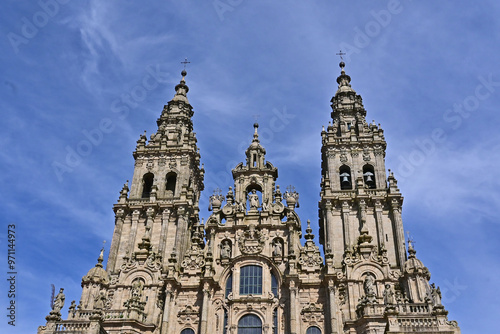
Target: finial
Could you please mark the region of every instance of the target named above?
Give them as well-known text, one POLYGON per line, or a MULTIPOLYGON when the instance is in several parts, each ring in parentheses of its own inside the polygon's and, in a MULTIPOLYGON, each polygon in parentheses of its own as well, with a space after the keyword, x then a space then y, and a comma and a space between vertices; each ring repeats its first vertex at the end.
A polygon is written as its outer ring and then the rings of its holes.
POLYGON ((340 67, 343 72, 344 70, 345 64, 343 60, 343 55, 347 54, 343 52, 342 51, 341 49, 340 52, 335 55, 337 55, 341 56, 340 57, 341 61, 339 64, 339 68, 340 67))
POLYGON ((254 141, 258 141, 258 129, 259 125, 258 123, 254 123, 254 133, 253 138, 254 136, 254 141))
POLYGON ((98 265, 97 263, 96 266, 101 267, 102 267, 103 258, 104 254, 104 246, 106 242, 106 240, 103 240, 103 245, 101 249, 100 254, 97 261, 98 261, 98 265))
POLYGON ((407 238, 408 246, 408 254, 409 252, 410 256, 414 256, 416 253, 415 249, 413 248, 413 244, 416 242, 410 237, 410 233, 411 232, 407 231, 407 235, 408 239, 407 238))
POLYGON ((307 222, 306 235, 303 237, 307 240, 311 240, 314 239, 314 235, 312 233, 312 229, 310 224, 310 220, 308 218, 307 222))
POLYGON ((186 57, 185 60, 182 62, 180 63, 184 65, 184 68, 181 73, 182 77, 183 77, 182 80, 184 80, 184 78, 187 74, 186 67, 186 65, 190 63, 186 57))

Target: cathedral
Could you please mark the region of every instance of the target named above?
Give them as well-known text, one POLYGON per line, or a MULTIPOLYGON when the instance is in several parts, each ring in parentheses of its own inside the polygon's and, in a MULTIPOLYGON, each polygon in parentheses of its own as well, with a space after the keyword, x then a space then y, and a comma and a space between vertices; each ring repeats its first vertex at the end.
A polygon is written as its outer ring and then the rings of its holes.
POLYGON ((38 334, 132 334, 345 334, 460 333, 457 322, 448 320, 439 288, 429 282, 431 273, 418 258, 410 239, 406 244, 401 215, 403 198, 392 172, 386 173, 385 160, 386 141, 381 126, 367 122, 361 96, 354 92, 342 61, 338 89, 331 100, 331 123, 318 134, 322 141, 321 186, 319 202, 319 245, 315 243, 310 221, 302 222, 296 210, 299 205, 299 195, 293 187, 281 188, 278 184, 278 169, 266 159, 266 149, 260 144, 258 123, 247 133, 249 144, 243 160, 231 171, 235 183, 227 186, 227 191, 216 190, 210 197, 210 215, 206 222, 199 221, 199 197, 204 188, 204 171, 192 122, 193 108, 189 102, 185 69, 172 100, 165 105, 157 122, 158 130, 149 137, 141 134, 134 152, 135 166, 131 184, 125 183, 115 206, 115 226, 106 266, 102 249, 95 266, 81 279, 82 293, 79 302, 72 301, 62 316, 65 298, 62 287, 54 300, 46 324, 38 328, 38 334))

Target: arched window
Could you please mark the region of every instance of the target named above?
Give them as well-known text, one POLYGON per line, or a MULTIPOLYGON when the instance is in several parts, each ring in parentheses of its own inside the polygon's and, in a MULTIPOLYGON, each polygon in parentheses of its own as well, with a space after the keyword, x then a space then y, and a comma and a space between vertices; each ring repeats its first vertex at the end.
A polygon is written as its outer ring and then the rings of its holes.
POLYGON ((153 174, 149 172, 143 176, 143 185, 142 198, 149 198, 151 193, 154 179, 154 174, 153 174))
POLYGON ((321 330, 317 327, 313 326, 307 329, 306 334, 321 334, 321 330))
POLYGON ((278 297, 278 283, 276 277, 272 272, 271 274, 271 288, 272 292, 275 297, 278 297))
POLYGON ((262 294, 262 267, 254 265, 249 265, 241 268, 240 273, 240 292, 239 290, 240 295, 256 294, 258 295, 262 294))
POLYGON ((351 171, 349 167, 345 165, 344 165, 339 168, 339 172, 341 189, 344 190, 348 189, 352 189, 352 184, 351 171))
POLYGON ((230 274, 227 279, 226 283, 225 294, 226 299, 228 296, 232 291, 232 274, 230 274))
POLYGON ((363 177, 365 184, 368 188, 376 188, 375 178, 374 169, 371 165, 368 164, 363 167, 363 177))
POLYGON ((176 182, 176 173, 172 172, 170 173, 168 173, 166 177, 166 190, 167 196, 175 196, 176 182))
POLYGON ((244 316, 239 320, 238 325, 238 334, 262 334, 262 323, 260 319, 260 318, 255 315, 251 314, 249 314, 244 316))
POLYGON ((190 328, 185 328, 187 329, 183 329, 181 332, 181 334, 195 334, 194 330, 190 328))

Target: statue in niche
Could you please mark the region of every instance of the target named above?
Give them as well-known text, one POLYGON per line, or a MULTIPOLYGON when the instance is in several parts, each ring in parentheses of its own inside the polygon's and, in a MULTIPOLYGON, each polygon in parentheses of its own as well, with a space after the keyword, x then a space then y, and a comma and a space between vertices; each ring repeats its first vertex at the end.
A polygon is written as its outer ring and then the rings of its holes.
POLYGON ((231 246, 229 241, 228 240, 224 240, 221 245, 221 258, 223 259, 227 259, 231 258, 231 246))
POLYGON ((139 280, 137 280, 132 286, 131 297, 134 298, 140 298, 142 295, 142 287, 143 289, 142 282, 139 280))
POLYGON ((395 294, 390 284, 385 284, 385 289, 383 293, 384 303, 386 305, 394 305, 395 303, 395 294))
POLYGON ((260 207, 259 198, 257 194, 255 189, 254 188, 248 196, 250 204, 250 210, 257 209, 260 207))
POLYGON ((273 246, 273 250, 272 255, 275 256, 282 256, 282 245, 279 239, 275 239, 273 246))
POLYGON ((374 284, 375 281, 372 275, 366 275, 363 285, 366 296, 370 296, 375 295, 374 284))
POLYGON ((52 310, 55 312, 61 312, 59 311, 63 308, 65 301, 65 296, 63 292, 65 290, 62 288, 60 288, 60 290, 58 294, 56 296, 53 303, 52 310))

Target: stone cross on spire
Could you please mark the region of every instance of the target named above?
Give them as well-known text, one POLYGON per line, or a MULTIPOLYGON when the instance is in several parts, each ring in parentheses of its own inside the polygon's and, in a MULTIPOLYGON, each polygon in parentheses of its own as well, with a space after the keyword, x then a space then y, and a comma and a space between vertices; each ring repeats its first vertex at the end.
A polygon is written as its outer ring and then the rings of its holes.
POLYGON ((186 69, 186 65, 190 63, 186 57, 185 60, 182 62, 180 63, 184 65, 184 71, 186 69))
POLYGON ((346 54, 345 52, 342 52, 342 50, 339 50, 339 53, 336 53, 336 55, 339 55, 341 60, 342 62, 343 60, 343 55, 347 55, 346 54))

